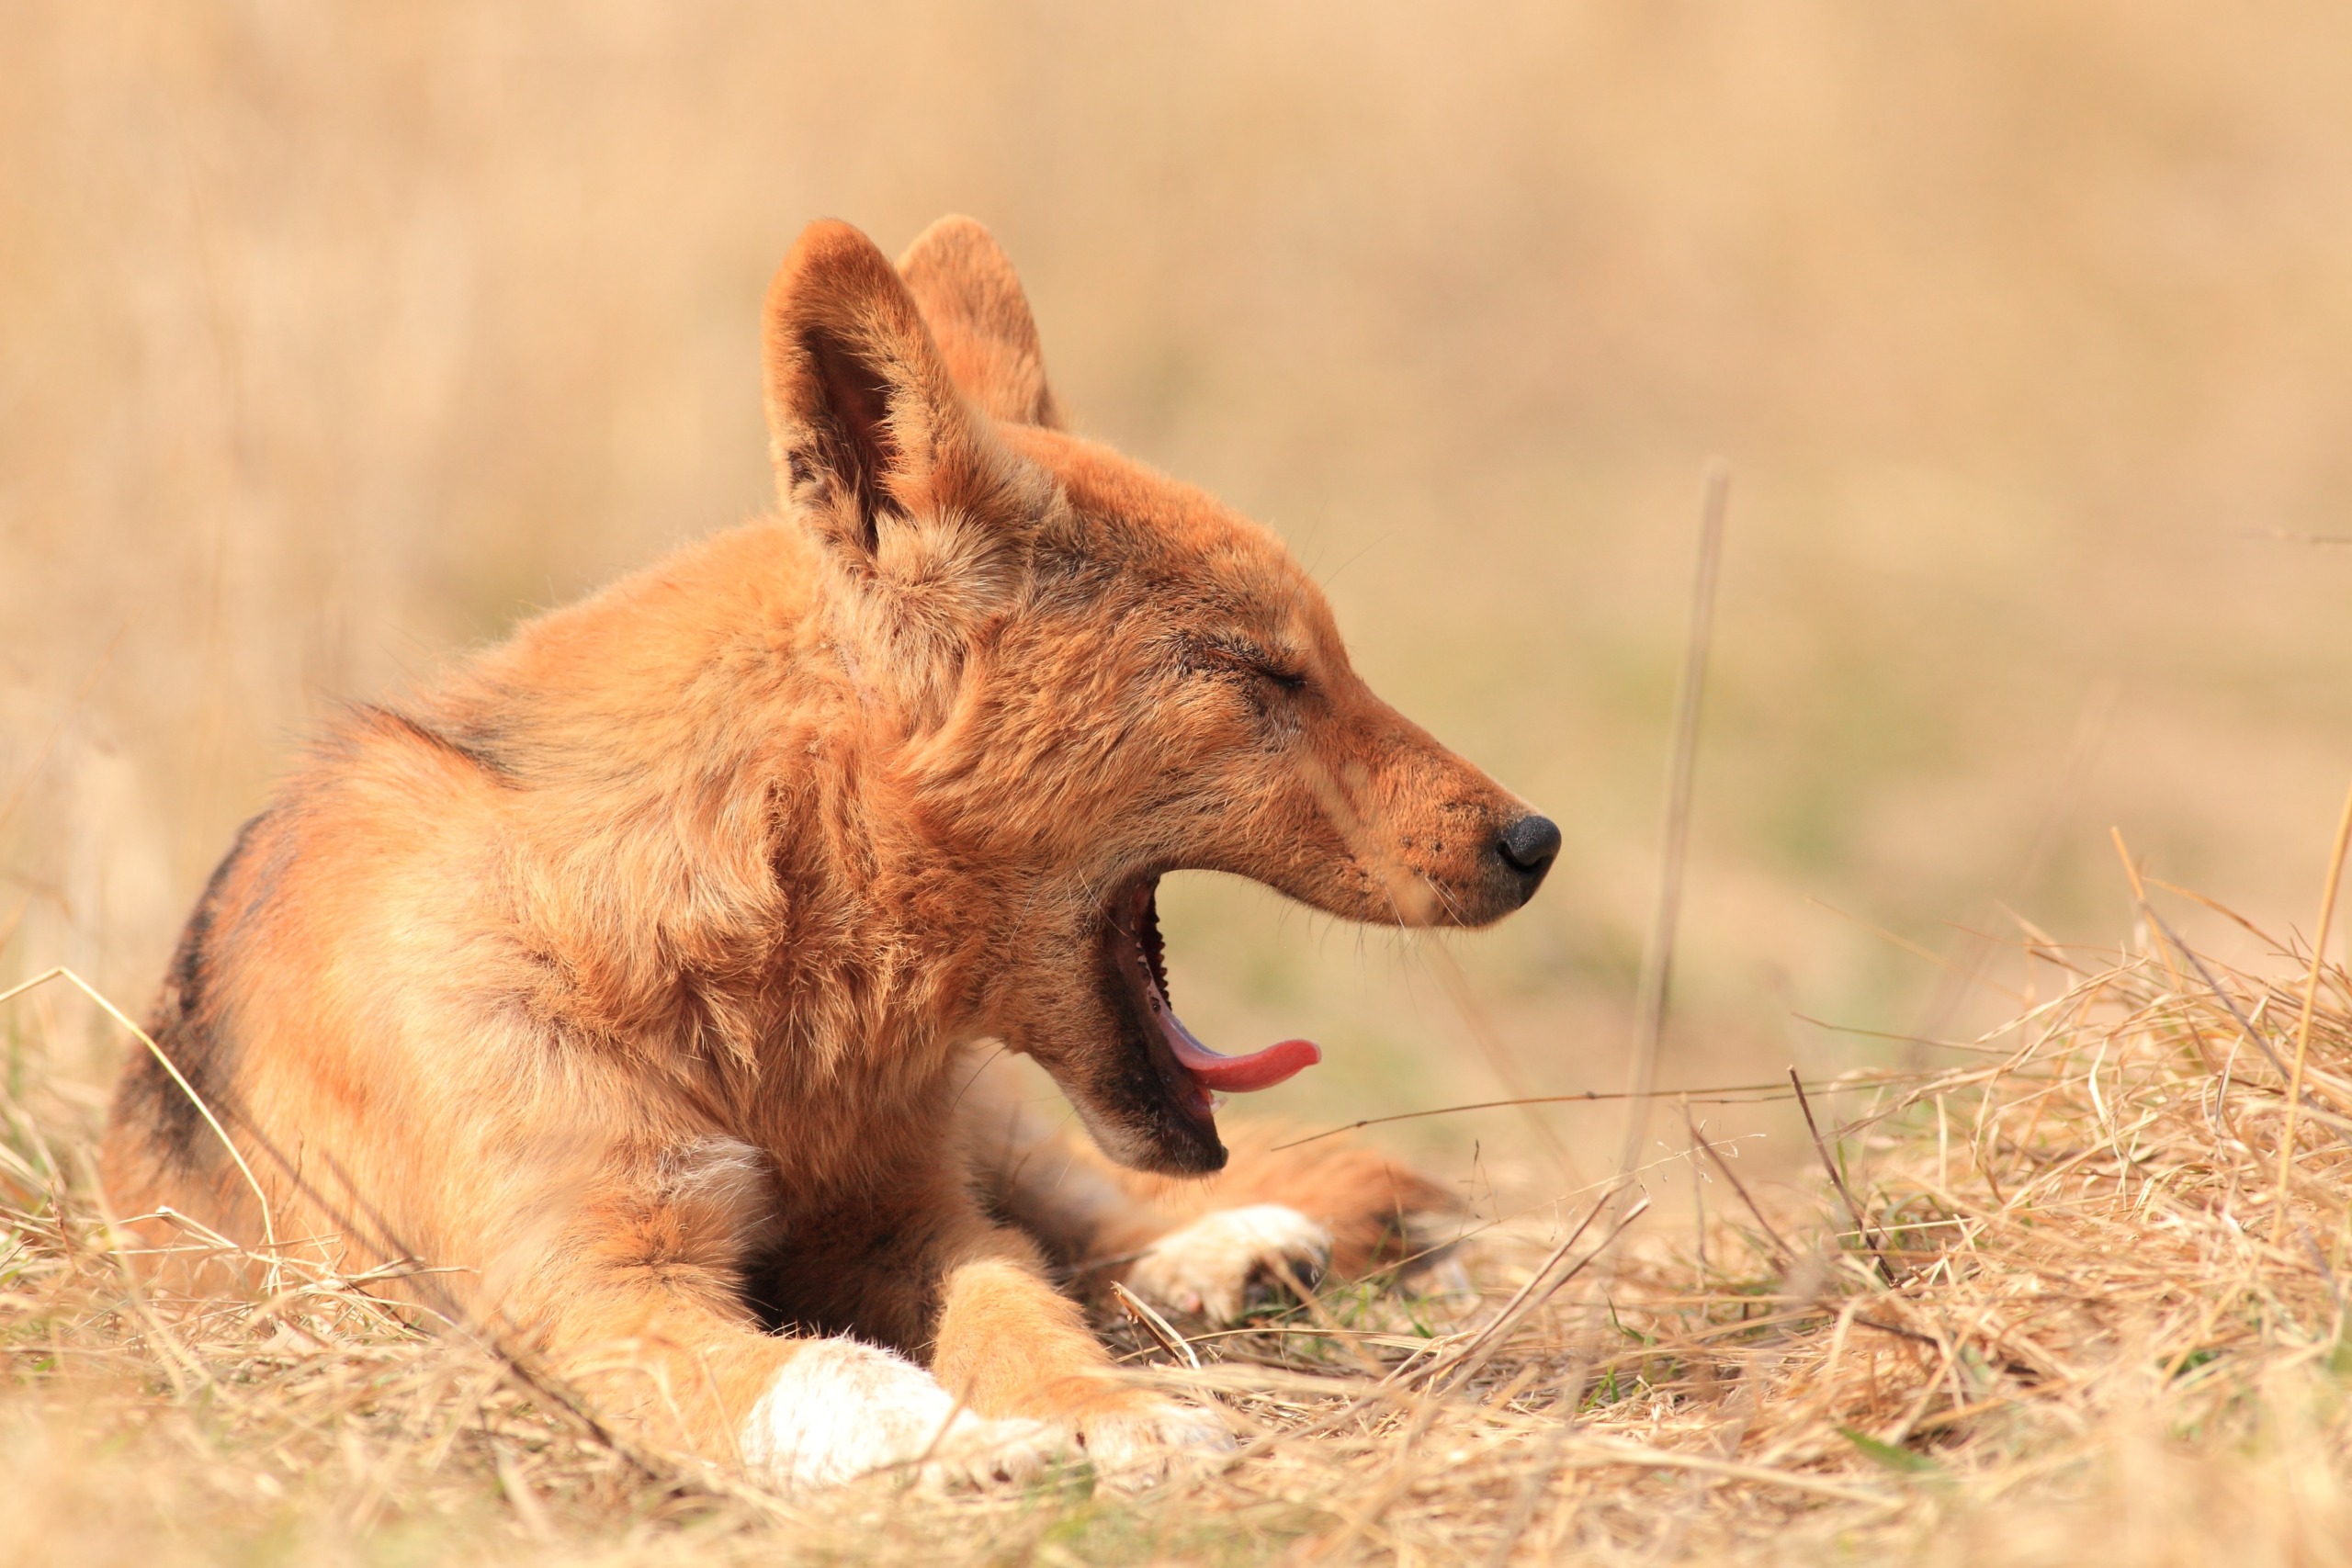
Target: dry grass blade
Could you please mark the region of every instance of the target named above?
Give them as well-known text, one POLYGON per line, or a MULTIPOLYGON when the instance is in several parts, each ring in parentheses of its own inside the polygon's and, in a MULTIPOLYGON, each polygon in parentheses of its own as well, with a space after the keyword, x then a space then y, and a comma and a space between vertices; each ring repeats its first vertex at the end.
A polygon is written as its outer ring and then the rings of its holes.
POLYGON ((124 1011, 73 969, 62 965, 51 968, 0 993, 2 1006, 54 980, 63 980, 79 990, 143 1046, 189 1100, 230 1156, 255 1200, 263 1218, 266 1253, 274 1293, 276 1287, 278 1243, 272 1207, 266 1194, 238 1145, 211 1109, 159 1044, 124 1011))
MULTIPOLYGON (((2224 987, 2202 957, 2182 939, 2160 913, 2144 904, 2141 907, 2176 952, 2180 953, 2241 1034, 2285 1079, 2290 1076, 2290 1067, 2247 1014, 2245 1009, 2224 987)), ((2347 1148, 2352 1148, 2352 1128, 2347 1128, 2342 1118, 2332 1116, 2306 1094, 2301 1102, 2305 1110, 2335 1131, 2347 1148)))
POLYGON ((1692 1143, 1705 1153, 1717 1170, 1723 1175, 1784 1264, 1794 1263, 1796 1252, 1779 1233, 1722 1152, 1701 1133, 1695 1122, 1690 1120, 1686 1103, 1685 1121, 1692 1143))
POLYGON ((1663 1040, 1683 886, 1700 719, 1702 712, 1729 485, 1727 466, 1716 458, 1707 468, 1685 647, 1679 675, 1661 840, 1658 890, 1638 987, 1634 1049, 1629 1069, 1627 1123, 1617 1170, 1622 1182, 1637 1165, 1663 1040))
POLYGON ((2276 1207, 2272 1246, 2282 1245, 2288 1209, 2282 1195, 2292 1174, 2297 1117, 2301 1106, 2312 1028, 2322 977, 2325 968, 2325 950, 2347 851, 2352 848, 2352 789, 2347 789, 2326 872, 2319 914, 2312 943, 2312 955, 2298 1022, 2295 1055, 2289 1078, 2287 1114, 2280 1138, 2278 1179, 2283 1200, 2276 1207))
MULTIPOLYGON (((1457 1389, 1477 1372, 1520 1324, 1596 1261, 1607 1255, 1618 1240, 1649 1208, 1650 1201, 1643 1196, 1616 1219, 1610 1233, 1588 1255, 1556 1274, 1552 1272, 1590 1223, 1591 1215, 1554 1254, 1496 1318, 1452 1355, 1427 1366, 1414 1381, 1433 1388, 1443 1379, 1457 1389)), ((1620 1195, 1613 1189, 1594 1210, 1596 1215, 1620 1195)))
POLYGON ((1120 1281, 1112 1280, 1109 1287, 1110 1292, 1132 1321, 1148 1334, 1167 1352, 1195 1371, 1200 1370, 1201 1362, 1193 1348, 1165 1317, 1120 1281))
POLYGON ((1834 1156, 1825 1141, 1797 1071, 1792 1066, 1788 1073, 1813 1144, 1828 1178, 1852 1222, 1857 1238, 1871 1253, 1880 1275, 1890 1284, 1895 1283, 1895 1271, 1863 1216, 1861 1207, 1851 1191, 1834 1156))

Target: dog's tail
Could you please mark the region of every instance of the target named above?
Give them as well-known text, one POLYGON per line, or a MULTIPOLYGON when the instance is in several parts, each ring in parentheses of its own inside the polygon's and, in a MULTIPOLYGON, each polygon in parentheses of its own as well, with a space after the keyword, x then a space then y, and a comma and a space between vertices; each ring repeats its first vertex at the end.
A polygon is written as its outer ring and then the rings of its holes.
POLYGON ((1327 1226, 1332 1237, 1331 1270, 1340 1277, 1357 1277, 1398 1263, 1415 1267, 1431 1260, 1451 1243, 1465 1207, 1456 1196, 1427 1176, 1374 1150, 1337 1136, 1300 1144, 1301 1131, 1275 1121, 1235 1124, 1226 1134, 1231 1156, 1225 1170, 1204 1181, 1182 1181, 1120 1171, 1116 1176, 1171 1219, 1185 1220, 1212 1210, 1268 1202, 1291 1207, 1327 1226))

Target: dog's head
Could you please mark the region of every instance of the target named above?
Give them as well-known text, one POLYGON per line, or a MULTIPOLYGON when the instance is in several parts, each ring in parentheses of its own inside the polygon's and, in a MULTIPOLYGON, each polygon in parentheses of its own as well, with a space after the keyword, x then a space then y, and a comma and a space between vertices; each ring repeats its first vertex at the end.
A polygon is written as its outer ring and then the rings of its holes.
POLYGON ((1223 1165, 1211 1092, 1266 1087, 1317 1057, 1303 1041, 1225 1058, 1196 1043, 1169 1008, 1153 890, 1170 871, 1204 868, 1248 877, 1335 916, 1394 925, 1483 925, 1523 905, 1542 881, 1560 844, 1555 827, 1379 699, 1353 671, 1322 593, 1272 534, 1204 494, 1064 430, 1019 280, 984 228, 948 218, 923 233, 895 269, 854 228, 820 222, 805 232, 771 286, 764 330, 768 412, 783 508, 817 533, 828 572, 833 647, 886 740, 891 778, 934 885, 927 900, 989 931, 988 958, 971 985, 973 1024, 1037 1059, 1061 1086, 1106 1154, 1139 1169, 1197 1174, 1223 1165))

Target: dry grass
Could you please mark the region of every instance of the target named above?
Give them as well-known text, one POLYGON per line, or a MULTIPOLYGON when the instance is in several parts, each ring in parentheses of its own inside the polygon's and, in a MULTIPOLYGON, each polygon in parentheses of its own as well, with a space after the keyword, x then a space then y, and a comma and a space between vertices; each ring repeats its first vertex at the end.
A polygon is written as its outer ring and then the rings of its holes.
POLYGON ((177 1302, 134 1289, 81 1181, 89 1097, 40 1082, 12 1086, 1 1166, 0 1339, 0 1511, 16 1520, 0 1557, 58 1562, 1310 1562, 1972 1560, 2322 1562, 2352 1558, 2352 1358, 2343 1279, 2352 1213, 2352 976, 2322 969, 2288 1193, 2273 1182, 2308 953, 2282 942, 2260 976, 2193 957, 2159 926, 2125 953, 2092 954, 2027 936, 2021 965, 2047 994, 1951 1070, 1813 1086, 1847 1194, 1758 1206, 1734 1152, 1688 1154, 1712 1171, 1704 1224, 1679 1237, 1606 1193, 1566 1199, 1549 1217, 1501 1216, 1466 1242, 1470 1295, 1339 1289, 1195 1343, 1202 1372, 1131 1337, 1136 1373, 1215 1391, 1247 1438, 1235 1458, 1140 1495, 1097 1488, 1082 1471, 1022 1492, 924 1496, 881 1481, 817 1499, 775 1500, 719 1472, 611 1442, 586 1411, 467 1334, 418 1335, 372 1303, 363 1281, 301 1275, 266 1302, 177 1302))
MULTIPOLYGON (((0 18, 0 986, 64 962, 140 1011, 198 886, 322 706, 379 693, 463 645, 765 502, 752 329, 763 278, 805 219, 839 213, 895 246, 944 209, 984 216, 1023 265, 1064 399, 1090 430, 1271 520, 1329 581, 1363 669, 1407 709, 1559 817, 1570 836, 1559 882, 1519 919, 1431 962, 1201 880, 1169 889, 1177 987, 1212 1039, 1314 1030, 1332 1060, 1273 1096, 1288 1115, 1339 1118, 1623 1081, 1697 475, 1721 451, 1738 475, 1664 1083, 1917 1062, 1927 1050, 1783 1033, 1788 1010, 1943 1036, 1998 1021, 1998 997, 1914 966, 1871 924, 1970 973, 1984 944, 1943 924, 2007 900, 2068 936, 2112 930, 2107 822, 2243 908, 2301 897, 2316 821, 2343 788, 2352 461, 2352 12, 2315 0, 2223 11, 2181 0, 1997 0, 1965 7, 1617 7, 1498 0, 1477 21, 1409 6, 623 0, 568 10, 204 3, 143 11, 21 0, 0 18)), ((2330 979, 2284 1245, 2270 1246, 2281 1077, 2162 939, 2109 961, 2036 941, 2039 1011, 1961 1073, 1821 1099, 1898 1285, 1878 1278, 1785 1101, 1713 1115, 1781 1244, 1713 1171, 1699 1247, 1680 1120, 1652 1124, 1651 1213, 1504 1335, 1463 1386, 1366 1403, 1372 1360, 1478 1332, 1599 1192, 1493 1224, 1465 1252, 1477 1299, 1327 1301, 1346 1336, 1303 1311, 1204 1346, 1261 1393, 1231 1407, 1274 1437, 1233 1468, 1148 1495, 847 1496, 785 1513, 648 1455, 629 1461, 479 1345, 414 1337, 334 1280, 259 1306, 135 1301, 76 1191, 119 1031, 54 989, 5 1010, 0 1560, 256 1561, 1402 1557, 1475 1561, 1519 1529, 1521 1558, 2334 1559, 2346 1531, 2335 1371, 2346 997, 2330 979)), ((1385 1131, 1516 1213, 1621 1132, 1612 1107, 1412 1122, 1385 1131)), ((2289 1062, 2304 954, 2212 921, 2215 975, 2289 1062)))

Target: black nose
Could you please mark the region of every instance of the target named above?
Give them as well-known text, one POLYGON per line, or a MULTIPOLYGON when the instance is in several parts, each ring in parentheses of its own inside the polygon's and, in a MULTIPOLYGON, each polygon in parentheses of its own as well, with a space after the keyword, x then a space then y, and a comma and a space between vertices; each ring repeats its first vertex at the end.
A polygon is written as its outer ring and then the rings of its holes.
POLYGON ((1526 895, 1532 895, 1558 854, 1563 839, 1555 822, 1538 814, 1529 814, 1504 829, 1496 844, 1496 853, 1523 880, 1526 895))

